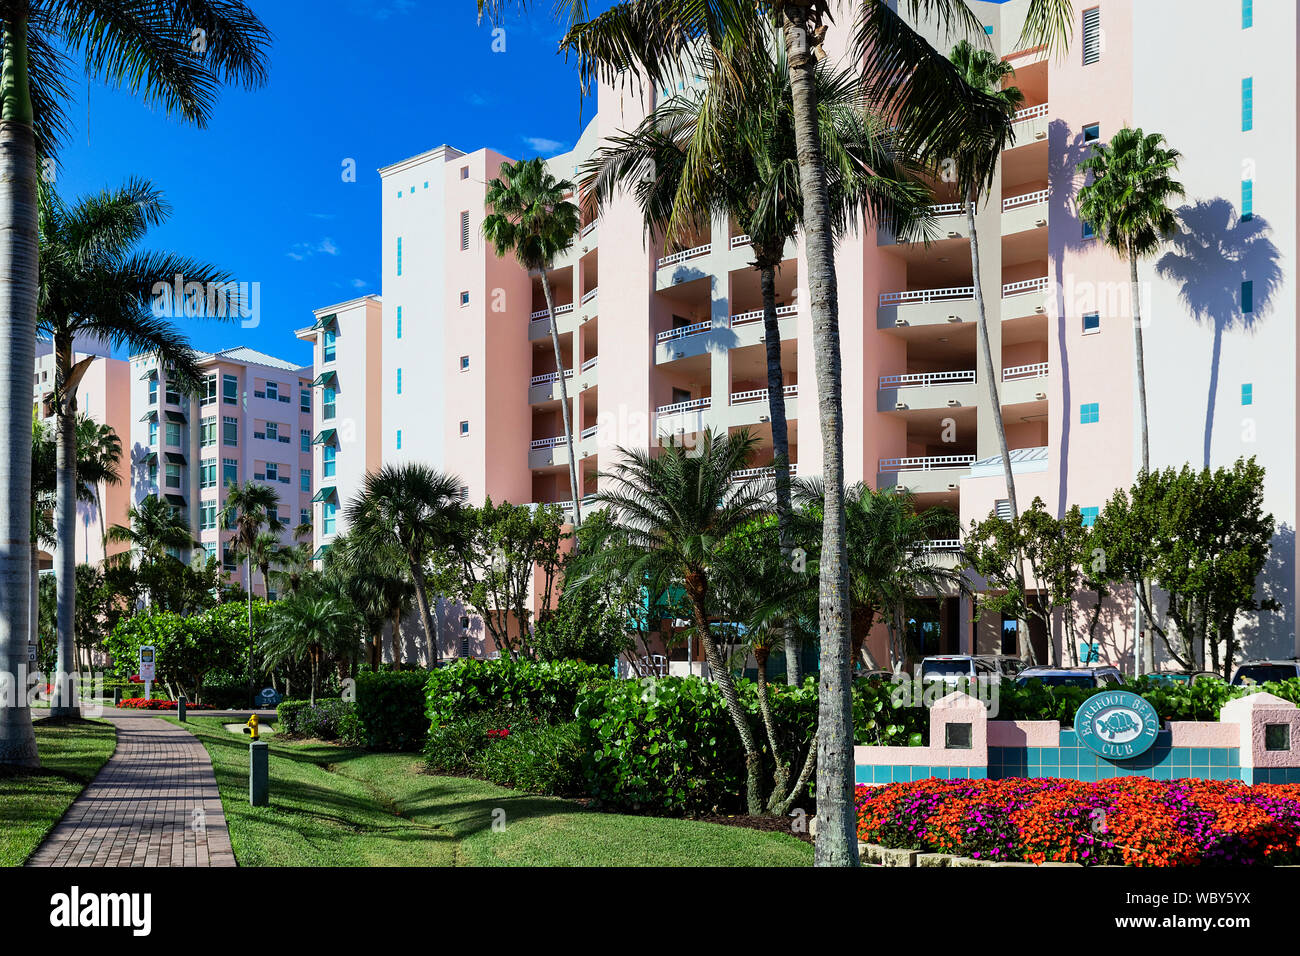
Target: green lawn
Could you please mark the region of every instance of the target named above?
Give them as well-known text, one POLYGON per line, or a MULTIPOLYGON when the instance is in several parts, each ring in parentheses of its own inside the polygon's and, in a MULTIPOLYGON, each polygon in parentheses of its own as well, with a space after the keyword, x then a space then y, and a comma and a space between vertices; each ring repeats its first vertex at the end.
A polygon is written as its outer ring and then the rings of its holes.
POLYGON ((183 725, 201 739, 212 758, 237 860, 243 866, 657 865, 670 866, 722 865, 810 866, 813 848, 792 836, 700 822, 599 813, 565 800, 521 794, 479 780, 426 775, 420 755, 378 754, 320 744, 289 743, 270 738, 271 806, 252 809, 247 800, 248 739, 222 729, 223 718, 197 717, 183 725))
POLYGON ((111 724, 99 720, 54 721, 42 719, 35 722, 35 733, 42 764, 41 770, 20 773, 0 772, 0 866, 17 866, 23 863, 112 754, 116 744, 115 731, 111 724))

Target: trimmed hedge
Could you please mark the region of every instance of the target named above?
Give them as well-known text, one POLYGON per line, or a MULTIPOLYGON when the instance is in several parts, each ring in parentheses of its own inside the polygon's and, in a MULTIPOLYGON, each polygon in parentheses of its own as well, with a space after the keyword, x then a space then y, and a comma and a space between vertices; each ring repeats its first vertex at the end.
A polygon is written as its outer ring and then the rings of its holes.
POLYGON ((314 705, 306 700, 282 701, 277 708, 277 732, 290 736, 307 737, 325 740, 340 740, 346 743, 358 743, 361 738, 360 727, 355 704, 339 699, 318 699, 314 705))
POLYGON ((389 751, 417 751, 424 745, 428 727, 424 712, 425 683, 435 675, 420 671, 359 672, 356 682, 356 712, 360 742, 369 749, 389 751))
POLYGON ((610 668, 572 660, 542 662, 504 659, 494 660, 463 659, 429 674, 426 689, 427 717, 434 727, 478 714, 491 713, 506 722, 517 716, 537 717, 548 724, 572 719, 579 692, 584 685, 612 679, 610 668))
POLYGON ((487 739, 488 743, 474 763, 475 773, 498 785, 544 795, 575 796, 584 794, 583 756, 580 729, 575 721, 554 724, 539 724, 509 730, 506 735, 487 739))

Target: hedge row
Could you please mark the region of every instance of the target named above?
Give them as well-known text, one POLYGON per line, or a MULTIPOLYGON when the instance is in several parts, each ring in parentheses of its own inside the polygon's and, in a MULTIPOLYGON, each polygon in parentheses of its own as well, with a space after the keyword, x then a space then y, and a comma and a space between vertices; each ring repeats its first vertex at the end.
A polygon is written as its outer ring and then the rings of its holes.
POLYGON ((305 700, 282 701, 277 708, 277 732, 285 735, 339 741, 350 744, 361 743, 361 728, 355 703, 340 699, 318 699, 314 704, 305 700))

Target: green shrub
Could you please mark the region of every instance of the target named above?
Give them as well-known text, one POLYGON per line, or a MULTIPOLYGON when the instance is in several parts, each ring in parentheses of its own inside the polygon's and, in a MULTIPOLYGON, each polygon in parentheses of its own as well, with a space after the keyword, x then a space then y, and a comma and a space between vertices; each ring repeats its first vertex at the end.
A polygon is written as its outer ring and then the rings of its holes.
POLYGON ((478 714, 451 721, 429 730, 424 752, 430 771, 454 774, 469 774, 475 772, 479 756, 491 741, 486 732, 500 725, 494 716, 487 714, 478 714))
POLYGON ((480 752, 475 762, 476 773, 485 779, 498 785, 545 795, 572 796, 584 793, 582 742, 579 727, 575 721, 553 724, 540 724, 510 728, 505 736, 495 739, 485 737, 489 742, 480 752))
POLYGON ((424 714, 425 684, 430 676, 424 671, 360 672, 356 682, 356 713, 360 741, 369 749, 389 751, 418 751, 425 743, 428 727, 424 714))
POLYGON ((608 668, 572 660, 542 662, 504 659, 496 660, 463 659, 429 674, 426 689, 428 719, 433 727, 485 712, 500 715, 506 722, 518 716, 537 717, 548 724, 566 721, 572 718, 579 690, 586 684, 612 679, 608 668))
POLYGON ((283 701, 277 708, 277 731, 285 735, 330 740, 339 740, 346 743, 357 743, 360 739, 360 729, 355 706, 352 702, 335 699, 318 699, 314 705, 307 701, 283 701))

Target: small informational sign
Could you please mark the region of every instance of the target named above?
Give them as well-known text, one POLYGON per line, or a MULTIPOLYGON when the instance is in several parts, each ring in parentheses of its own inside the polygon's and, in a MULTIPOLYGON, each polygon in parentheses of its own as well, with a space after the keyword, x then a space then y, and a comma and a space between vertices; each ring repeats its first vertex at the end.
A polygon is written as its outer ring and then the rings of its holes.
POLYGON ((27 659, 29 663, 35 663, 38 659, 38 645, 34 644, 27 644, 27 659))
POLYGON ((139 676, 145 682, 152 682, 155 678, 155 647, 147 645, 139 647, 139 676))

